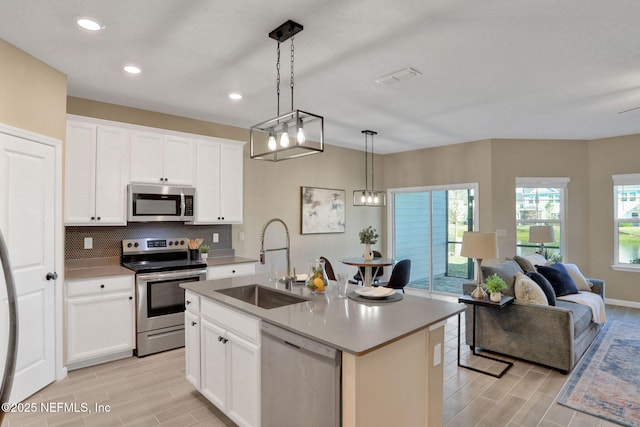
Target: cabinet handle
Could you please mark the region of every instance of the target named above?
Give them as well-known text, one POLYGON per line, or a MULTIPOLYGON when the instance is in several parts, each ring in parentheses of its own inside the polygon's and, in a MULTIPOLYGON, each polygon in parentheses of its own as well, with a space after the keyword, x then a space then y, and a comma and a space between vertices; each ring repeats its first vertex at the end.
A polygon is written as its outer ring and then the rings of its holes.
POLYGON ((197 322, 193 321, 191 323, 192 327, 193 326, 197 325, 197 322))
POLYGON ((164 180, 164 178, 161 177, 160 180, 162 183, 164 180))
POLYGON ((224 343, 225 345, 228 341, 228 339, 224 338, 222 340, 223 345, 224 343))
POLYGON ((57 272, 48 272, 46 275, 46 280, 50 281, 51 280, 57 280, 58 276, 57 272))
POLYGON ((98 216, 97 219, 99 222, 101 219, 101 217, 98 216))
POLYGON ((95 217, 93 215, 90 219, 93 221, 94 219, 95 221, 95 217))
POLYGON ((219 343, 220 341, 221 343, 224 338, 221 336, 219 336, 218 339, 219 343))
POLYGON ((236 270, 232 270, 232 274, 235 274, 236 272, 236 270))
POLYGON ((191 303, 191 301, 187 300, 186 301, 186 305, 190 305, 191 303))
POLYGON ((103 284, 101 284, 100 287, 102 289, 106 286, 103 284))
POLYGON ((129 300, 132 300, 134 298, 131 296, 129 296, 129 300))

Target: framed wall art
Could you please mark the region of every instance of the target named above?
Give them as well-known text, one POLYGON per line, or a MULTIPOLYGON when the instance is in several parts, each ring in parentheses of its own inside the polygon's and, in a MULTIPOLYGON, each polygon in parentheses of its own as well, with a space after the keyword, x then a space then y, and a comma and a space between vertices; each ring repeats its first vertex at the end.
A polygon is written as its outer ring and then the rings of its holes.
POLYGON ((308 187, 301 187, 301 234, 345 233, 346 204, 345 200, 346 196, 345 190, 308 187))

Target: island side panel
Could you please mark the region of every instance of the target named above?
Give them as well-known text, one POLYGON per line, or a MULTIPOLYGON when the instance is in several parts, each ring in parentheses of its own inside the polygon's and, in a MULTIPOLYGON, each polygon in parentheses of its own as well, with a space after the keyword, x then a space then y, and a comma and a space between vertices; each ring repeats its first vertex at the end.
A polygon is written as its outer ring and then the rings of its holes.
POLYGON ((434 367, 434 351, 439 343, 438 349, 441 353, 444 346, 444 333, 442 325, 430 330, 426 328, 367 354, 359 356, 343 352, 342 361, 342 411, 343 427, 365 427, 376 425, 442 426, 442 387, 443 373, 442 352, 440 356, 440 363, 434 367))

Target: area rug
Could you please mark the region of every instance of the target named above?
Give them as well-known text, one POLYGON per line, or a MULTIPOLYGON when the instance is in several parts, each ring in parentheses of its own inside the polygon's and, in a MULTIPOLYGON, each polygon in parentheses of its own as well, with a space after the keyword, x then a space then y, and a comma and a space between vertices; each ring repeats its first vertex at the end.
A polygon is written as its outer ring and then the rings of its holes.
POLYGON ((574 370, 559 396, 558 403, 583 412, 626 426, 640 426, 640 333, 638 325, 615 320, 610 320, 605 326, 594 343, 574 370))

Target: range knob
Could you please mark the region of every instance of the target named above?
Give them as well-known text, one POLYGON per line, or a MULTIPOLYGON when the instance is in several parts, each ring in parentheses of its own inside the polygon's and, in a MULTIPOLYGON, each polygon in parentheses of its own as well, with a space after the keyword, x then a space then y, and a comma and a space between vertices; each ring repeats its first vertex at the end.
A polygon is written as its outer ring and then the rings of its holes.
POLYGON ((135 244, 134 242, 134 247, 137 247, 135 248, 139 247, 139 243, 137 241, 135 244))
POLYGON ((180 245, 184 245, 185 243, 184 239, 183 241, 182 239, 180 242, 180 245))
POLYGON ((130 241, 127 245, 128 248, 131 248, 133 246, 131 242, 130 241))
POLYGON ((173 244, 173 242, 171 241, 169 241, 169 246, 172 246, 173 244))

